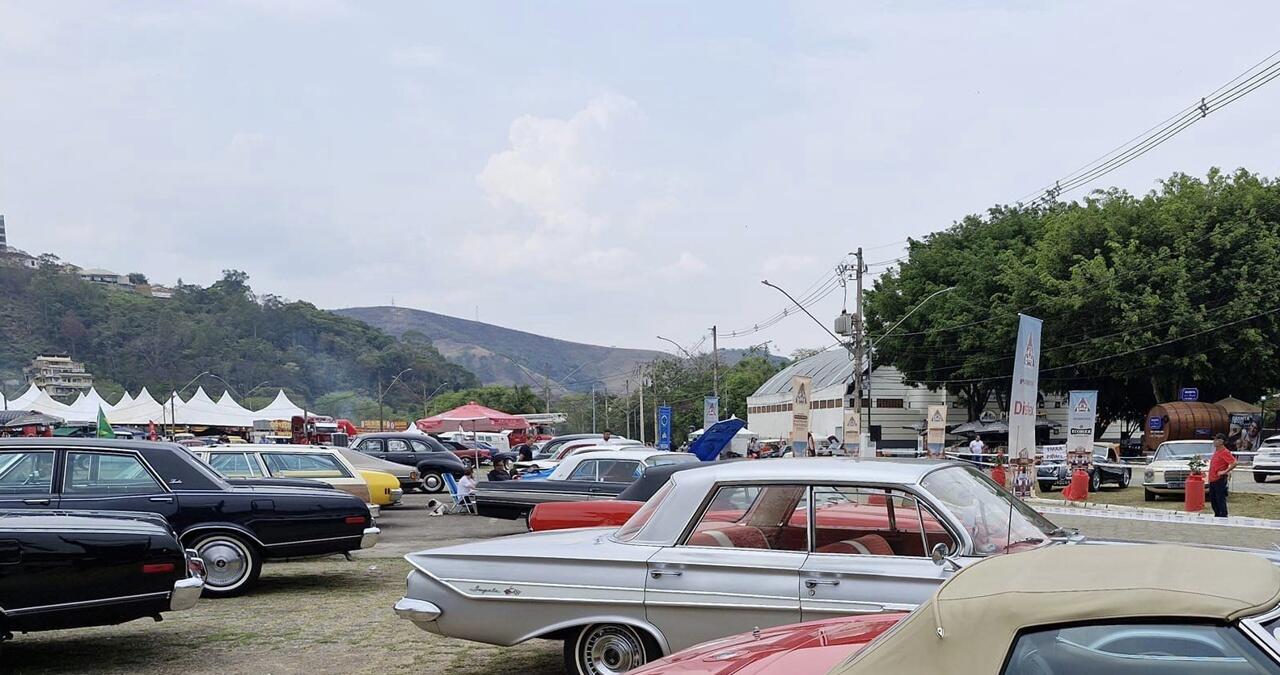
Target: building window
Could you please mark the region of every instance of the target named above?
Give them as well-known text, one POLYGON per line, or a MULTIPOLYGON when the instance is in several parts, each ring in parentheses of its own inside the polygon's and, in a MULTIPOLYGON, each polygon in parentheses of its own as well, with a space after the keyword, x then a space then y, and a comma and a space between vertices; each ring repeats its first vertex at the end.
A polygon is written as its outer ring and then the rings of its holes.
POLYGON ((887 399, 881 398, 876 400, 875 404, 877 408, 897 408, 899 409, 904 408, 904 400, 899 398, 887 399))

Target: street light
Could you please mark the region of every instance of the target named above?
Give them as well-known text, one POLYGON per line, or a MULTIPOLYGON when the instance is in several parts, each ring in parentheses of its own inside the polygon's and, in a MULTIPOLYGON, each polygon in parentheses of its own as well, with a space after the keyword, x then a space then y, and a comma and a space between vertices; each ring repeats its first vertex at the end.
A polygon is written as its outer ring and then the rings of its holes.
POLYGON ((673 345, 688 358, 692 360, 694 358, 690 352, 683 347, 678 343, 671 339, 658 335, 656 338, 667 342, 673 345))
POLYGON ((180 389, 171 393, 170 404, 170 439, 172 440, 176 432, 176 401, 187 388, 206 375, 211 375, 210 371, 203 371, 192 379, 180 389))
MULTIPOLYGON (((428 403, 439 391, 450 384, 447 380, 437 387, 430 395, 424 396, 424 417, 428 417, 428 403)), ((426 388, 424 387, 424 393, 426 388)))
POLYGON ((875 347, 915 312, 932 299, 942 294, 955 290, 956 286, 950 286, 934 292, 920 302, 870 345, 867 351, 867 362, 868 366, 867 389, 868 401, 867 424, 868 430, 872 425, 873 408, 871 395, 872 387, 872 361, 875 347))
POLYGON ((405 368, 396 375, 388 385, 384 389, 379 382, 379 395, 378 399, 379 411, 379 431, 384 431, 384 416, 383 401, 385 394, 404 374, 412 371, 412 368, 405 368))

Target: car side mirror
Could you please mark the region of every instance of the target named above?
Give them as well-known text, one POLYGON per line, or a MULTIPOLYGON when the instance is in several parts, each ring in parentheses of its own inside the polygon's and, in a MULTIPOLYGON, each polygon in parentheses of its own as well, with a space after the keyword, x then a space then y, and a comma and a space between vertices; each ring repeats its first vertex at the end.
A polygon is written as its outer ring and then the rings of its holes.
POLYGON ((950 571, 956 571, 960 569, 959 563, 952 557, 948 556, 949 547, 944 543, 941 542, 934 545, 930 552, 930 557, 933 563, 941 567, 948 567, 950 571))

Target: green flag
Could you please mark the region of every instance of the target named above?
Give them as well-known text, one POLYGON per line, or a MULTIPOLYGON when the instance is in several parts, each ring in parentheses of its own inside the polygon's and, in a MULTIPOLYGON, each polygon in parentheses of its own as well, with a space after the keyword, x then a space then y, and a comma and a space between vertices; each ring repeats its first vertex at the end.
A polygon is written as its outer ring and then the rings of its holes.
POLYGON ((115 436, 113 429, 108 422, 105 414, 100 405, 98 412, 97 421, 97 429, 96 436, 100 438, 114 438, 115 436))

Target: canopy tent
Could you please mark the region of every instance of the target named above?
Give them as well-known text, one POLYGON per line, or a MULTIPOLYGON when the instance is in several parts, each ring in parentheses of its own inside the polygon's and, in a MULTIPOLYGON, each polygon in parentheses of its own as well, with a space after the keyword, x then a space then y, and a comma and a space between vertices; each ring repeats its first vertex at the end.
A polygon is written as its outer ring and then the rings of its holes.
POLYGON ((523 418, 492 409, 471 401, 465 405, 417 421, 416 426, 424 432, 461 431, 496 432, 506 430, 521 430, 529 428, 529 422, 523 418))
POLYGON ((1236 413, 1243 413, 1254 414, 1261 413, 1263 409, 1258 406, 1250 404, 1242 400, 1230 396, 1216 402, 1216 404, 1225 408, 1229 414, 1236 413))
MULTIPOLYGON (((745 422, 744 426, 735 433, 729 442, 728 447, 734 453, 745 456, 750 443, 754 439, 759 441, 759 434, 745 427, 745 422)), ((688 438, 690 443, 694 442, 704 434, 706 430, 698 429, 689 434, 688 438)), ((738 420, 737 416, 733 416, 723 421, 738 420)))
POLYGON ((29 410, 46 414, 66 419, 70 409, 67 405, 58 402, 42 390, 38 390, 39 394, 34 400, 23 405, 19 409, 29 410))
POLYGON ((117 403, 112 406, 113 408, 130 404, 133 400, 133 398, 126 389, 121 398, 117 403))
POLYGON ((201 387, 188 400, 184 402, 174 394, 170 399, 171 417, 177 424, 199 426, 232 427, 241 427, 252 426, 252 420, 245 416, 230 411, 214 402, 201 387))
POLYGON ((253 419, 283 421, 291 420, 295 416, 306 416, 306 411, 294 404, 281 388, 273 401, 265 407, 253 413, 253 419))
POLYGON ((113 424, 145 425, 152 422, 162 424, 169 421, 168 413, 152 396, 144 386, 138 396, 125 403, 123 400, 107 413, 108 421, 113 424))
POLYGON ((242 426, 251 427, 254 420, 261 419, 256 413, 242 406, 231 397, 229 392, 225 390, 217 402, 217 406, 227 412, 228 414, 237 416, 246 422, 242 426))
POLYGON ((88 422, 97 420, 99 409, 109 414, 114 407, 100 396, 96 389, 92 387, 87 395, 81 394, 68 408, 66 419, 72 422, 88 422))
POLYGON ((1 419, 0 427, 7 428, 15 428, 27 426, 53 426, 62 424, 64 420, 59 417, 38 412, 22 411, 8 411, 1 419))
POLYGON ((690 445, 689 452, 705 462, 715 461, 719 458, 720 454, 733 440, 737 433, 745 428, 745 422, 735 417, 731 417, 730 419, 718 422, 710 427, 690 445))
POLYGON ((41 395, 41 391, 34 383, 29 386, 27 390, 17 398, 7 402, 10 410, 20 410, 25 409, 41 395))

